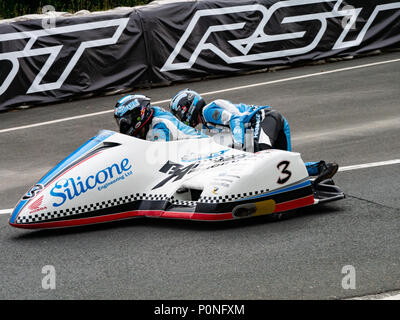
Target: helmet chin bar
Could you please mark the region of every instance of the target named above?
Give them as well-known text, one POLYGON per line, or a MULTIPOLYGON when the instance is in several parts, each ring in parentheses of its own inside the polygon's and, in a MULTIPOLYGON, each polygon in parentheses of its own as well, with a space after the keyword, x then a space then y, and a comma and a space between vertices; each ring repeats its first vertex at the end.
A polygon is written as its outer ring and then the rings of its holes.
POLYGON ((195 106, 191 115, 191 120, 190 118, 189 124, 191 127, 195 127, 200 123, 204 123, 202 117, 202 110, 205 105, 205 101, 202 99, 198 101, 196 106, 195 106))

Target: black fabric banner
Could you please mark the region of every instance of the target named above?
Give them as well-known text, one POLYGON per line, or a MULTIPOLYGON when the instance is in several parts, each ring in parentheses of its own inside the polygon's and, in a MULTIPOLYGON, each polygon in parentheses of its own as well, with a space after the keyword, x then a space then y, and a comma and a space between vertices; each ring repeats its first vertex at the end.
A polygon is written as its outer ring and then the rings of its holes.
POLYGON ((148 63, 141 23, 136 11, 121 15, 99 15, 87 17, 71 18, 57 18, 55 27, 44 29, 42 20, 30 20, 8 24, 0 24, 0 109, 26 104, 32 105, 57 101, 92 93, 99 93, 127 87, 132 87, 139 83, 145 84, 148 80, 148 63))
POLYGON ((173 14, 173 5, 161 7, 157 16, 152 15, 150 10, 142 10, 141 14, 150 35, 146 36, 160 49, 152 52, 153 71, 158 78, 169 81, 182 80, 216 74, 226 74, 233 72, 261 69, 274 65, 321 59, 334 56, 354 55, 380 48, 400 43, 400 1, 318 0, 298 0, 276 1, 272 0, 240 1, 224 0, 226 1, 201 1, 197 3, 181 3, 179 14, 173 14))
POLYGON ((204 0, 200 1, 161 1, 120 13, 57 18, 52 24, 45 20, 27 20, 22 22, 0 23, 0 111, 23 104, 31 105, 58 101, 91 93, 95 94, 145 85, 166 84, 214 75, 222 75, 266 68, 275 65, 290 64, 339 56, 356 55, 377 49, 400 44, 400 0, 367 1, 363 0, 219 0, 215 1, 204 0))

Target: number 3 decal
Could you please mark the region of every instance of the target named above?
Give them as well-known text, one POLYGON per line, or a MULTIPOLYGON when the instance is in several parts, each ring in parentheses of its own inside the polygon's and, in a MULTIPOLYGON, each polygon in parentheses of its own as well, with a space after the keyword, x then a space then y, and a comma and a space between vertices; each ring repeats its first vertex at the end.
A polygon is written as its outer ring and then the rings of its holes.
POLYGON ((278 169, 280 169, 281 173, 285 175, 280 177, 279 178, 277 182, 279 184, 283 184, 287 182, 290 178, 292 174, 291 171, 287 170, 288 166, 289 166, 290 162, 285 160, 285 161, 280 162, 277 166, 278 169), (284 168, 281 168, 282 167, 284 168))

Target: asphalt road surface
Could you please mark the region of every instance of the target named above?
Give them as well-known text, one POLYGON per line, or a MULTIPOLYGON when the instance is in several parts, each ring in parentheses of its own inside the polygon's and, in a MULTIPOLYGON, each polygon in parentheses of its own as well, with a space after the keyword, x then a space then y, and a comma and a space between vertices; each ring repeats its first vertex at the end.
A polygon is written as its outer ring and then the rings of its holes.
MULTIPOLYGON (((272 222, 266 217, 219 223, 149 219, 143 218, 94 226, 44 231, 31 231, 15 229, 8 225, 8 214, 0 214, 0 299, 335 299, 373 294, 400 289, 400 163, 339 172, 334 180, 346 193, 347 199, 315 208, 304 210, 282 221, 272 222), (56 271, 56 290, 42 289, 42 267, 52 264, 56 271), (356 289, 342 288, 343 266, 353 265, 356 273, 356 289)), ((152 101, 163 101, 171 98, 178 90, 188 87, 205 94, 206 101, 221 97, 232 101, 271 106, 285 115, 291 125, 294 149, 302 154, 303 160, 334 160, 344 167, 361 164, 400 159, 400 52, 320 65, 308 66, 266 73, 260 73, 139 91, 152 97, 152 101), (251 86, 262 82, 269 82, 263 85, 251 86)), ((0 210, 12 208, 23 194, 51 168, 102 128, 116 130, 116 125, 110 112, 57 122, 53 120, 111 110, 121 95, 113 95, 5 113, 0 114, 0 210)))

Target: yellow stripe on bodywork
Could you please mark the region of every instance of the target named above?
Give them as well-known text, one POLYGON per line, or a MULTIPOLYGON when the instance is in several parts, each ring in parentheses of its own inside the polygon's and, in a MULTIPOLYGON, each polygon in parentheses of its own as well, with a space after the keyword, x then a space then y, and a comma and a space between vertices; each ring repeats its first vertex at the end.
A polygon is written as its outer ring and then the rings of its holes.
POLYGON ((263 215, 270 214, 274 212, 276 207, 276 202, 272 199, 268 200, 267 200, 255 203, 256 209, 256 211, 253 216, 258 216, 263 215))

